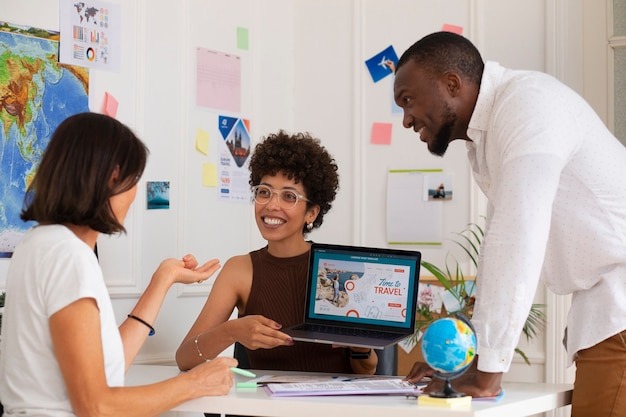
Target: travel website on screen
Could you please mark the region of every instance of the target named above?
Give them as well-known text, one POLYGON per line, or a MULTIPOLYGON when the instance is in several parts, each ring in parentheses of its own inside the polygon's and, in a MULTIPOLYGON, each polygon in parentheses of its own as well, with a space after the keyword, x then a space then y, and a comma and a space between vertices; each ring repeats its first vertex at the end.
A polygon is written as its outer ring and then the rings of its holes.
POLYGON ((353 319, 363 322, 379 323, 381 321, 404 323, 406 319, 407 307, 410 291, 410 266, 399 264, 398 259, 394 259, 395 263, 381 263, 379 258, 371 262, 360 259, 330 259, 320 258, 316 264, 318 281, 314 308, 315 314, 339 316, 345 317, 349 321, 353 319))

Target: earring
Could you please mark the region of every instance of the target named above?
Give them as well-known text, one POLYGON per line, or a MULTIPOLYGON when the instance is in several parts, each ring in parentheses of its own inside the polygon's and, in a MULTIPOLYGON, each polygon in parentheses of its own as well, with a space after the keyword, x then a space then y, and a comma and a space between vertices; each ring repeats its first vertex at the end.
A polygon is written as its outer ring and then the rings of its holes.
POLYGON ((309 231, 311 231, 313 227, 313 223, 307 223, 306 228, 309 231))

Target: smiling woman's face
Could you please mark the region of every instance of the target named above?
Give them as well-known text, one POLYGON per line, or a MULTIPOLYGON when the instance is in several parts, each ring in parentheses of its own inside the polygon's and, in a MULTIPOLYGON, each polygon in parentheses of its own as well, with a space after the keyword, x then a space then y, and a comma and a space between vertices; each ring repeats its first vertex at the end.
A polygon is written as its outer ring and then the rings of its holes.
MULTIPOLYGON (((315 208, 307 209, 307 202, 301 199, 292 208, 285 208, 280 203, 278 194, 273 194, 269 202, 265 204, 254 203, 256 223, 264 239, 268 241, 282 241, 294 239, 303 239, 303 227, 305 223, 313 222, 317 214, 315 208)), ((301 182, 297 183, 292 179, 287 178, 284 174, 280 173, 272 176, 268 175, 262 177, 260 184, 268 186, 275 191, 286 189, 292 190, 301 195, 306 196, 306 192, 301 182)))

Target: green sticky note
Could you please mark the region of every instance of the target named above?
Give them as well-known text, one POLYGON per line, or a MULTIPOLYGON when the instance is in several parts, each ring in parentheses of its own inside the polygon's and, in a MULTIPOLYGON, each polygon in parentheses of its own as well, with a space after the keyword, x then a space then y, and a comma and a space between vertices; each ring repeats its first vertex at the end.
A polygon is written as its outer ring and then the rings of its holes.
POLYGON ((248 29, 243 27, 237 27, 237 48, 245 50, 249 50, 249 38, 248 29))
POLYGON ((244 382, 239 382, 236 384, 236 388, 239 389, 256 389, 257 387, 257 383, 255 382, 251 382, 248 381, 244 382))

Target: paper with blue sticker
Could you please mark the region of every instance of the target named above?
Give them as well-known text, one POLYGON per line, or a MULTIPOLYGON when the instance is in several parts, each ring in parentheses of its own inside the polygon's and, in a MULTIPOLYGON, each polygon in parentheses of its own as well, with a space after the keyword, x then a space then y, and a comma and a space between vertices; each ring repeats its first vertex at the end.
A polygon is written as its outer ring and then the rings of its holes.
POLYGON ((398 57, 392 45, 365 61, 367 67, 374 82, 378 82, 380 80, 393 73, 398 61, 398 57))

